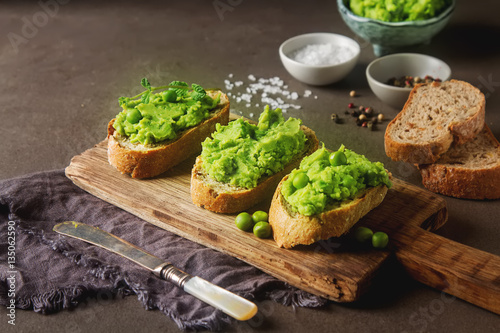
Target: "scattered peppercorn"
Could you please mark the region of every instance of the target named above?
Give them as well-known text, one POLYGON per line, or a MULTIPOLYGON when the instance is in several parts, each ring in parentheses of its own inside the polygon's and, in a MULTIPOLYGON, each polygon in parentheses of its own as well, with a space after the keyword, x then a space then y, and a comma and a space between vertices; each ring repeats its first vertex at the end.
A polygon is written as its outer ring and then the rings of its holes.
POLYGON ((355 92, 354 90, 350 91, 350 95, 349 93, 350 97, 355 97, 356 95, 356 91, 355 92))
MULTIPOLYGON (((356 106, 354 103, 350 102, 347 109, 344 112, 345 115, 350 115, 353 117, 354 121, 357 126, 369 128, 372 131, 377 128, 376 124, 382 122, 386 117, 381 113, 377 113, 372 107, 356 106)), ((337 113, 331 113, 331 120, 337 123, 344 123, 346 119, 342 119, 337 113)), ((422 79, 416 77, 417 81, 422 79)))
POLYGON ((392 86, 401 87, 411 88, 415 86, 415 84, 421 83, 422 82, 429 83, 434 81, 438 82, 442 81, 438 78, 434 78, 430 75, 426 75, 423 80, 419 77, 418 76, 414 77, 410 76, 403 76, 398 78, 394 77, 391 78, 385 83, 392 86))
POLYGON ((341 121, 338 115, 334 113, 332 113, 331 116, 331 121, 332 119, 335 123, 339 123, 341 121))

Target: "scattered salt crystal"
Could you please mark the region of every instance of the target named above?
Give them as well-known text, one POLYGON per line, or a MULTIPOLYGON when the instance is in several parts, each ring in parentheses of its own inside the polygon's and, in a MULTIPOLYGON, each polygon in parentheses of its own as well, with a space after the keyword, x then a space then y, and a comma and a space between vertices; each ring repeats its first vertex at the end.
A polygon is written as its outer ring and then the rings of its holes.
POLYGON ((228 76, 229 78, 233 78, 233 74, 231 72, 228 76))
MULTIPOLYGON (((247 76, 249 82, 246 83, 240 80, 232 82, 228 80, 223 80, 227 90, 230 90, 236 87, 235 92, 227 94, 238 103, 245 102, 246 107, 250 107, 253 97, 260 98, 260 103, 255 103, 255 107, 259 107, 261 105, 269 105, 272 109, 281 108, 284 113, 285 113, 290 109, 300 110, 302 106, 293 104, 285 100, 295 100, 299 99, 299 93, 288 91, 288 85, 284 84, 284 81, 278 77, 266 78, 258 78, 251 74, 247 76)), ((304 92, 304 97, 308 97, 312 95, 312 93, 309 89, 304 92)), ((231 73, 228 77, 234 77, 231 73)))
POLYGON ((290 54, 290 58, 296 61, 304 64, 318 66, 333 65, 345 62, 352 58, 354 55, 354 49, 345 46, 329 44, 314 44, 308 45, 295 51, 290 54))

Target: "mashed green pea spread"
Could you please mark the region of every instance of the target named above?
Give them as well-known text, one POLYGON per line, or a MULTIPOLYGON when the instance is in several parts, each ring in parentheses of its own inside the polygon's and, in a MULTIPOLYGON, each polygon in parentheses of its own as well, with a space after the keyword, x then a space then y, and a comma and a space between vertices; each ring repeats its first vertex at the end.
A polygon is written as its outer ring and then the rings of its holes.
POLYGON ((342 145, 339 150, 345 154, 346 160, 345 164, 333 166, 331 160, 331 153, 323 147, 301 161, 300 168, 292 171, 289 177, 282 185, 282 194, 293 210, 298 212, 303 215, 309 216, 323 212, 325 208, 334 205, 338 205, 341 201, 354 199, 359 192, 369 187, 374 187, 384 183, 388 188, 392 186, 389 176, 381 162, 371 162, 364 156, 347 149, 342 145), (299 173, 306 173, 308 180, 307 184, 302 184, 297 188, 293 180, 299 173))
POLYGON ((438 15, 451 4, 451 0, 350 0, 350 8, 353 13, 359 16, 365 17, 388 22, 392 22, 413 21, 429 19, 438 15))
POLYGON ((304 149, 306 140, 304 132, 300 129, 301 123, 300 119, 290 118, 285 121, 281 109, 271 110, 267 105, 264 112, 260 115, 258 125, 251 124, 241 118, 231 122, 226 126, 217 125, 216 132, 212 133, 212 138, 207 138, 202 144, 202 153, 203 167, 210 177, 220 182, 244 188, 253 188, 257 186, 259 180, 266 175, 272 175, 280 171, 300 152, 304 149))
POLYGON ((200 85, 192 84, 190 88, 184 81, 174 81, 167 86, 152 88, 146 78, 140 83, 148 90, 134 97, 121 97, 118 102, 123 109, 117 116, 113 126, 118 133, 129 138, 132 143, 152 144, 176 138, 179 132, 197 125, 209 117, 210 113, 219 103, 220 95, 213 100, 200 85), (161 89, 169 89, 156 93, 152 92, 161 89))

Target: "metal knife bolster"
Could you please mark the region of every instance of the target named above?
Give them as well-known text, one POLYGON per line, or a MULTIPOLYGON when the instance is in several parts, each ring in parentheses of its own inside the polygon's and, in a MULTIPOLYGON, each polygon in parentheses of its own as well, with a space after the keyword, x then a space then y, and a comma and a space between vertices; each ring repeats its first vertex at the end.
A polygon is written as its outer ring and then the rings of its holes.
POLYGON ((173 266, 173 264, 169 262, 166 262, 158 266, 153 269, 153 274, 160 278, 173 283, 179 287, 183 289, 185 283, 192 278, 192 276, 177 268, 173 266))

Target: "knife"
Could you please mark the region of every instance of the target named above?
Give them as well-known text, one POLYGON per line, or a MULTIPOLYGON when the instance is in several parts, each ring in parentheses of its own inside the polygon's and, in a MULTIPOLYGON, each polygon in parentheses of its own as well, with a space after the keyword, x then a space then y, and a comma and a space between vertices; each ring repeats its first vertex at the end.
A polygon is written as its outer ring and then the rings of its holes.
POLYGON ((188 293, 234 318, 242 321, 250 319, 256 314, 258 309, 255 304, 239 296, 213 284, 199 277, 190 275, 174 267, 172 263, 167 262, 116 236, 100 229, 89 225, 73 221, 67 221, 54 226, 53 230, 58 233, 85 241, 92 244, 103 248, 120 255, 134 262, 151 271, 153 274, 162 279, 173 283, 188 293))

